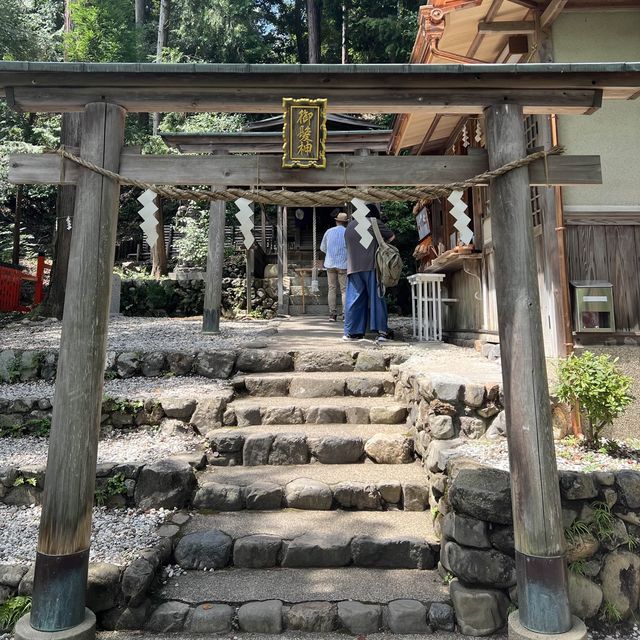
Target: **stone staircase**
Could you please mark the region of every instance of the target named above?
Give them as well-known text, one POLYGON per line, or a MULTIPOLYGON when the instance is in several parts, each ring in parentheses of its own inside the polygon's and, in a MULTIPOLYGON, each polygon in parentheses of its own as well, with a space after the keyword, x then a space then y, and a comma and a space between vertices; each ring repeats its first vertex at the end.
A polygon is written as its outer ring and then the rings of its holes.
POLYGON ((426 475, 414 453, 412 437, 406 431, 407 406, 393 399, 394 381, 389 371, 329 371, 245 375, 234 378, 235 399, 227 405, 223 427, 207 433, 209 465, 198 472, 198 486, 189 520, 181 526, 172 558, 181 567, 153 594, 157 605, 145 627, 151 631, 230 632, 232 619, 240 630, 259 634, 277 633, 283 630, 369 634, 385 629, 395 633, 424 633, 439 629, 454 630, 454 614, 448 603, 448 589, 437 570, 440 548, 429 507, 426 475), (180 618, 179 626, 170 621, 180 618))

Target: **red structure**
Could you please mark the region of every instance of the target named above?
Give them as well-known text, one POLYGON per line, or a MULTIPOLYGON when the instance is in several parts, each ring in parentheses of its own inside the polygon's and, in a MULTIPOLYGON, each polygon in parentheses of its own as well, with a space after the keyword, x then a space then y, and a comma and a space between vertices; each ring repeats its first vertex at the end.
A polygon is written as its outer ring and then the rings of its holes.
POLYGON ((43 296, 44 272, 51 269, 51 265, 45 263, 45 259, 43 255, 39 255, 37 262, 36 276, 26 274, 18 269, 11 267, 0 266, 0 312, 9 312, 14 311, 27 312, 42 302, 43 296), (20 305, 21 286, 24 281, 32 281, 36 283, 33 301, 31 306, 20 305))

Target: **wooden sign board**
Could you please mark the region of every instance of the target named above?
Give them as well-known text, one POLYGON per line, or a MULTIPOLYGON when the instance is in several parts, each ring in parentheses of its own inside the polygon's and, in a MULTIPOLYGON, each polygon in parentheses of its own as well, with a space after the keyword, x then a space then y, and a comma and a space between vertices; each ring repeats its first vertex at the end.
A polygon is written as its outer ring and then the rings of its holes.
POLYGON ((326 125, 326 119, 327 99, 305 99, 283 98, 284 119, 283 136, 283 149, 282 168, 326 168, 326 159, 325 148, 327 132, 326 125))

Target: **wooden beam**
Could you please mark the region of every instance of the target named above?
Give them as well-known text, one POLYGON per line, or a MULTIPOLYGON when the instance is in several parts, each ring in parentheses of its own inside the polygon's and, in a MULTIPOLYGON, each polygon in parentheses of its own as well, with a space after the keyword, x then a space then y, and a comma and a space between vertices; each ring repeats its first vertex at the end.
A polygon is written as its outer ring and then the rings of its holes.
POLYGON ((532 21, 497 21, 493 22, 481 21, 478 25, 478 33, 488 35, 496 34, 502 36, 506 35, 531 34, 535 34, 535 23, 532 21))
MULTIPOLYGON (((488 10, 484 20, 486 22, 492 22, 499 12, 505 0, 493 0, 491 5, 488 10)), ((470 57, 474 57, 482 44, 484 38, 484 34, 477 32, 468 50, 466 55, 470 57)))
MULTIPOLYGON (((51 432, 35 572, 31 621, 33 627, 42 631, 60 631, 75 627, 85 620, 85 598, 96 471, 97 452, 103 390, 111 280, 114 260, 119 197, 119 184, 90 170, 83 169, 78 182, 63 319, 63 327, 57 371, 51 432)), ((87 104, 82 124, 81 153, 87 160, 113 171, 118 171, 124 132, 125 111, 112 103, 87 104)))
MULTIPOLYGON (((226 156, 133 155, 121 154, 120 173, 129 178, 152 184, 189 185, 216 184, 238 186, 253 186, 258 183, 264 187, 334 187, 363 184, 381 186, 422 185, 434 185, 466 180, 488 170, 487 155, 461 156, 348 156, 328 158, 326 170, 282 170, 280 157, 262 157, 258 162, 255 156, 226 156)), ((532 185, 557 185, 602 184, 600 156, 582 156, 561 155, 549 157, 546 165, 541 159, 529 166, 530 181, 532 185)), ((56 153, 42 154, 13 154, 9 156, 9 181, 18 184, 76 184, 80 169, 75 163, 62 160, 56 153)))
POLYGON ((568 0, 550 0, 550 1, 546 8, 541 15, 540 24, 543 29, 548 28, 555 20, 566 6, 568 0))
MULTIPOLYGON (((479 85, 472 88, 420 88, 395 91, 383 86, 364 90, 355 87, 350 90, 322 87, 321 94, 328 99, 328 111, 333 113, 356 112, 378 113, 423 112, 457 114, 479 113, 490 104, 501 102, 512 102, 522 105, 526 114, 540 113, 583 114, 591 109, 598 100, 598 91, 593 89, 486 89, 479 85)), ((86 103, 103 101, 114 102, 131 112, 156 111, 273 113, 281 110, 282 95, 299 96, 299 92, 293 88, 283 89, 278 93, 253 87, 248 92, 239 87, 237 91, 192 88, 189 92, 182 87, 151 88, 119 87, 84 88, 30 87, 15 87, 10 102, 16 110, 26 112, 51 111, 56 112, 81 111, 86 103)))
MULTIPOLYGON (((539 634, 557 634, 566 632, 573 627, 568 598, 564 537, 545 358, 532 222, 529 183, 525 170, 515 170, 492 181, 490 189, 492 239, 494 251, 500 345, 511 478, 519 610, 515 615, 525 628, 539 634)), ((524 155, 525 145, 522 111, 517 105, 496 105, 485 112, 486 139, 491 168, 495 169, 524 155)))

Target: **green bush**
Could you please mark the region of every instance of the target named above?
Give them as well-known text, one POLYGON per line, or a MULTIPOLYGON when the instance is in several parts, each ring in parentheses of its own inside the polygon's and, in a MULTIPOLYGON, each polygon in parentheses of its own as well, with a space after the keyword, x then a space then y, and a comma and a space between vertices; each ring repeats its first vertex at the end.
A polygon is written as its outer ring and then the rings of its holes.
POLYGON ((573 353, 558 365, 559 385, 555 391, 562 401, 570 403, 578 402, 581 412, 585 418, 583 428, 587 442, 595 446, 599 445, 602 430, 613 422, 633 400, 629 391, 633 380, 620 372, 616 366, 617 359, 612 360, 607 354, 598 356, 586 350, 580 357, 573 353))
POLYGON ((27 596, 15 596, 10 598, 0 605, 0 633, 4 633, 12 631, 17 621, 24 615, 30 611, 31 607, 31 597, 27 596))

